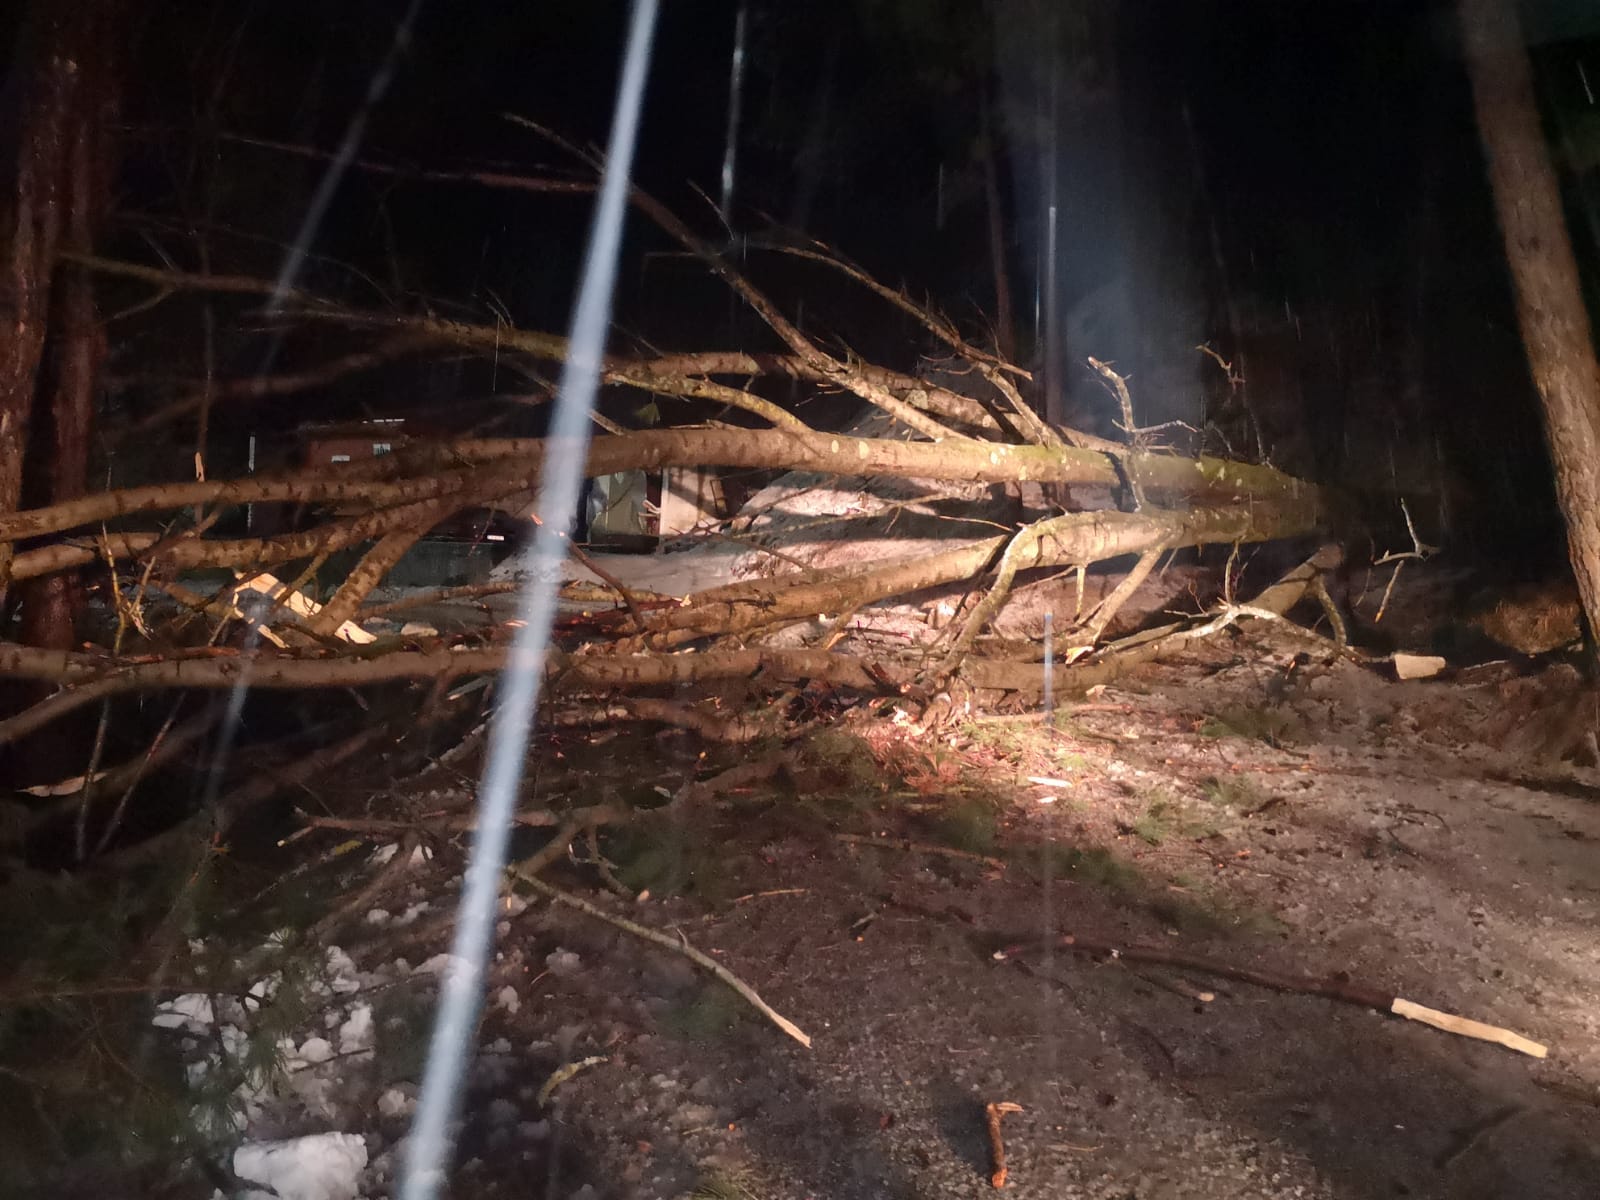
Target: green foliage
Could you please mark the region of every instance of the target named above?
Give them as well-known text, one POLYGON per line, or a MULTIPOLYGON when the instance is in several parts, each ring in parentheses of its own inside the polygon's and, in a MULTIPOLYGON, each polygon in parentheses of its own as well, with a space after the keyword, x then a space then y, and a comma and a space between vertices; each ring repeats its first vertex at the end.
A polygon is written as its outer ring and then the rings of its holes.
POLYGON ((1289 928, 1274 915, 1258 908, 1235 902, 1209 891, 1204 884, 1186 880, 1183 885, 1184 891, 1168 891, 1155 896, 1148 903, 1149 911, 1167 926, 1182 933, 1209 936, 1225 933, 1246 933, 1259 936, 1283 937, 1289 928))
POLYGON ((373 1020, 379 1035, 375 1041, 375 1071, 377 1079, 383 1084, 419 1079, 426 1060, 434 1013, 433 1001, 427 993, 408 987, 387 988, 373 997, 373 1020))
POLYGON ((880 789, 883 772, 870 746, 859 737, 841 730, 822 729, 807 738, 799 752, 800 774, 814 772, 821 777, 815 781, 821 785, 842 790, 851 789, 876 791, 880 789))
POLYGON ((747 1019, 748 1009, 730 989, 719 983, 708 982, 701 985, 692 996, 671 1006, 662 1015, 660 1025, 663 1032, 686 1041, 695 1042, 709 1041, 730 1036, 747 1019))
POLYGON ((708 842, 703 833, 672 822, 656 821, 617 829, 601 840, 604 855, 616 868, 617 879, 634 892, 648 891, 655 897, 691 894, 712 903, 729 897, 731 877, 724 853, 708 842))
MULTIPOLYGON (((11 1002, 0 1007, 0 1196, 62 1179, 67 1171, 115 1175, 168 1166, 234 1129, 235 1093, 241 1083, 270 1084, 282 1070, 279 1039, 302 1031, 317 1000, 309 981, 321 968, 321 947, 284 941, 244 965, 230 947, 258 941, 233 914, 217 858, 198 840, 190 853, 175 853, 152 866, 114 876, 17 873, 0 892, 8 920, 0 925, 0 968, 11 1002), (246 1036, 231 1056, 190 1080, 177 1053, 178 1035, 151 1026, 151 993, 144 986, 160 962, 166 979, 211 983, 215 999, 242 998, 253 982, 271 976, 279 984, 270 999, 248 998, 246 1036)), ((245 910, 259 921, 260 909, 245 904, 245 910)))
POLYGON ((725 1170, 717 1169, 703 1173, 695 1189, 690 1195, 691 1200, 758 1200, 758 1193, 745 1183, 738 1173, 731 1173, 725 1170))
POLYGON ((1256 811, 1269 801, 1270 797, 1253 779, 1245 776, 1212 776, 1203 781, 1202 789, 1207 798, 1217 805, 1245 814, 1256 811))
POLYGON ((1135 892, 1143 883, 1143 877, 1137 868, 1102 847, 1075 847, 1047 841, 1032 847, 1019 856, 1026 868, 1038 879, 1068 879, 1118 892, 1135 892))
POLYGON ((964 797, 950 803, 939 813, 934 826, 935 836, 946 845, 972 853, 986 854, 993 851, 998 831, 997 811, 994 804, 986 799, 964 797))
POLYGON ((1305 726, 1296 715, 1283 709, 1248 705, 1232 705, 1224 708, 1206 720, 1199 730, 1200 736, 1212 738, 1238 737, 1259 740, 1274 746, 1293 744, 1305 740, 1305 726))
POLYGON ((1134 834, 1150 846, 1160 846, 1172 834, 1170 802, 1163 799, 1157 799, 1149 804, 1134 822, 1131 828, 1134 834))

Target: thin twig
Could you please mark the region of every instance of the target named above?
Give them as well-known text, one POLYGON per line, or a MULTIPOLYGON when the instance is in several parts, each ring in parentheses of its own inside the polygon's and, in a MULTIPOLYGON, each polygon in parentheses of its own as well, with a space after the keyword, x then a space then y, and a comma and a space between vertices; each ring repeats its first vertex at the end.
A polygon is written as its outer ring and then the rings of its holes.
MULTIPOLYGON (((411 820, 320 815, 297 809, 296 815, 306 828, 372 835, 396 835, 420 831, 449 834, 475 831, 480 826, 475 812, 432 817, 424 816, 411 820)), ((597 805, 560 813, 541 808, 519 810, 512 815, 513 824, 528 828, 547 828, 576 825, 579 829, 594 825, 627 823, 637 815, 634 810, 607 805, 597 805)))
POLYGON ((914 841, 909 839, 878 837, 845 833, 835 834, 835 839, 850 844, 900 850, 907 852, 939 856, 981 863, 998 870, 1005 870, 1008 865, 1005 860, 992 856, 932 843, 914 841))
POLYGON ((635 936, 683 956, 731 988, 783 1032, 810 1049, 812 1040, 796 1025, 770 1007, 754 990, 726 968, 687 943, 622 917, 611 914, 582 898, 559 889, 545 882, 523 864, 518 864, 511 869, 516 878, 551 899, 567 905, 635 936))
POLYGON ((354 915, 369 909, 375 900, 399 881, 411 868, 411 858, 421 839, 414 833, 405 836, 391 859, 368 884, 346 899, 317 921, 309 930, 309 938, 315 944, 322 944, 327 937, 354 915))

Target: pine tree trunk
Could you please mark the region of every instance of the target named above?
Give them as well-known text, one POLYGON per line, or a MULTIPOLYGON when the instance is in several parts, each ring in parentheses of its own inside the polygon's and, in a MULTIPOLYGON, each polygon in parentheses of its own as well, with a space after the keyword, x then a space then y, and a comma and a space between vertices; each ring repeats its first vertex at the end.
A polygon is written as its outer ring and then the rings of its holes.
MULTIPOLYGON (((16 127, 14 191, 6 198, 4 217, 9 237, 0 296, 9 336, 0 340, 0 513, 15 511, 27 486, 32 500, 54 504, 81 496, 86 488, 94 397, 103 342, 90 281, 82 271, 56 281, 57 254, 65 250, 88 253, 109 192, 110 136, 116 107, 119 0, 82 0, 66 6, 39 0, 23 33, 17 57, 22 66, 16 127)), ((40 584, 26 600, 23 636, 42 645, 70 644, 70 580, 40 584)), ((10 578, 10 546, 0 548, 0 599, 10 578)))
MULTIPOLYGON (((57 51, 66 19, 58 12, 52 15, 41 3, 30 14, 36 19, 26 24, 14 59, 20 64, 19 109, 15 117, 16 143, 11 149, 14 185, 6 198, 4 279, 0 283, 0 310, 4 315, 4 336, 0 338, 0 515, 17 510, 21 496, 23 472, 48 323, 51 279, 61 231, 61 165, 67 154, 67 128, 77 65, 57 51)), ((0 599, 4 598, 13 549, 0 545, 0 599)))
POLYGON ((1515 292, 1518 317, 1534 382, 1542 400, 1545 429, 1568 533, 1569 550, 1591 636, 1591 655, 1600 629, 1600 370, 1554 170, 1541 131, 1528 61, 1513 0, 1459 0, 1459 14, 1478 123, 1515 292))
POLYGON ((999 354, 1010 362, 1017 358, 1016 331, 1007 261, 1005 217, 998 177, 999 167, 998 133, 993 122, 987 95, 987 84, 980 94, 980 136, 982 147, 988 241, 995 300, 996 343, 999 354))

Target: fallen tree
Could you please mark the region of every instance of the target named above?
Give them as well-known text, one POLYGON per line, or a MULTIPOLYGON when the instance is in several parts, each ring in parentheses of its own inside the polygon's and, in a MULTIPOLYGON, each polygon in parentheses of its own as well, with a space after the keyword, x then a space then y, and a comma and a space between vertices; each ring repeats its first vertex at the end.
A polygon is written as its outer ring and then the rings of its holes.
MULTIPOLYGON (((768 326, 782 349, 757 353, 715 350, 608 356, 602 370, 608 385, 694 404, 688 423, 633 430, 608 423, 587 454, 590 477, 675 467, 763 471, 778 495, 824 482, 844 500, 822 515, 833 543, 864 539, 857 561, 824 562, 785 542, 782 525, 698 530, 672 556, 682 562, 731 542, 765 561, 759 573, 663 596, 627 582, 574 547, 572 574, 602 581, 567 602, 559 649, 546 663, 550 703, 581 712, 614 712, 705 731, 723 727, 722 715, 650 693, 738 682, 759 692, 810 686, 927 705, 952 687, 983 697, 1036 696, 1044 685, 1038 629, 1002 629, 1012 598, 1043 570, 1086 572, 1119 559, 1136 560, 1125 580, 1057 630, 1057 689, 1101 683, 1155 650, 1104 640, 1119 610, 1162 558, 1181 550, 1314 536, 1327 506, 1319 489, 1269 466, 1159 447, 1136 425, 1127 386, 1107 365, 1095 364, 1119 403, 1126 443, 1044 424, 1025 398, 1029 372, 966 340, 954 325, 821 246, 775 247, 841 274, 910 318, 950 356, 938 381, 825 351, 731 263, 646 195, 634 202, 681 246, 703 259, 768 326), (813 428, 776 397, 795 387, 852 395, 882 418, 839 433, 813 428), (869 638, 872 613, 902 613, 894 641, 869 638), (955 625, 907 617, 931 599, 960 618, 955 625), (1069 512, 1040 498, 1047 484, 1074 498, 1069 512), (905 541, 905 526, 919 521, 925 537, 905 541)), ((55 690, 0 721, 0 744, 17 742, 91 705, 149 692, 280 691, 446 682, 513 669, 505 620, 488 616, 466 633, 396 632, 372 594, 427 531, 460 513, 493 508, 529 518, 542 462, 569 449, 539 438, 409 437, 390 455, 328 468, 126 486, 0 515, 0 544, 13 549, 7 582, 89 570, 108 582, 115 636, 102 646, 69 651, 0 643, 0 675, 55 690), (261 536, 218 536, 214 531, 228 512, 260 505, 299 509, 300 526, 261 536), (320 606, 299 593, 330 555, 356 553, 320 606), (221 569, 241 583, 197 589, 197 573, 221 569)), ((334 330, 373 342, 279 375, 187 385, 129 424, 140 438, 208 403, 248 404, 292 394, 405 357, 469 353, 534 377, 567 355, 566 339, 540 331, 362 309, 300 291, 274 324, 334 330)), ((274 293, 271 281, 73 254, 67 264, 115 289, 155 287, 158 299, 187 291, 248 302, 274 293)))

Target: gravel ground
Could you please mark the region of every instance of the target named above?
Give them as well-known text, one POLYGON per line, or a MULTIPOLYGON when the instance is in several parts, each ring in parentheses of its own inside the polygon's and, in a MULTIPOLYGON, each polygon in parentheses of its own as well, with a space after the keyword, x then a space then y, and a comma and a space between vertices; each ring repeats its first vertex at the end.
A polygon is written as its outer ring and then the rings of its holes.
MULTIPOLYGON (((551 878, 649 926, 676 932, 736 972, 815 1040, 805 1050, 684 961, 590 917, 538 903, 506 915, 454 1192, 455 1196, 849 1198, 972 1196, 990 1190, 984 1104, 1020 1104, 1004 1124, 1012 1196, 1171 1199, 1420 1196, 1566 1198, 1600 1195, 1600 854, 1600 781, 1593 770, 1520 760, 1484 743, 1509 713, 1537 716, 1566 676, 1497 670, 1404 685, 1348 661, 1272 688, 1299 647, 1257 634, 1246 645, 1220 641, 1063 712, 1054 737, 1027 721, 990 720, 926 731, 907 721, 846 724, 855 759, 799 750, 784 777, 698 814, 693 825, 611 852, 624 876, 650 857, 664 882, 642 903, 597 893, 592 870, 565 867, 551 878), (1511 1029, 1552 1047, 1543 1061, 1331 1000, 1060 949, 997 962, 997 944, 1061 936, 1179 950, 1238 967, 1350 980, 1511 1029), (582 1069, 540 1096, 558 1067, 591 1059, 582 1069), (840 839, 839 833, 903 839, 878 847, 840 839)), ((338 1084, 264 1108, 252 1133, 363 1132, 371 1161, 360 1194, 386 1196, 414 1085, 431 979, 408 968, 444 948, 438 931, 351 950, 378 1005, 373 1060, 337 1063, 338 1084)), ((571 752, 591 799, 680 781, 697 760, 661 740, 571 752)), ((416 904, 448 910, 453 853, 447 850, 381 907, 391 923, 416 904)))

